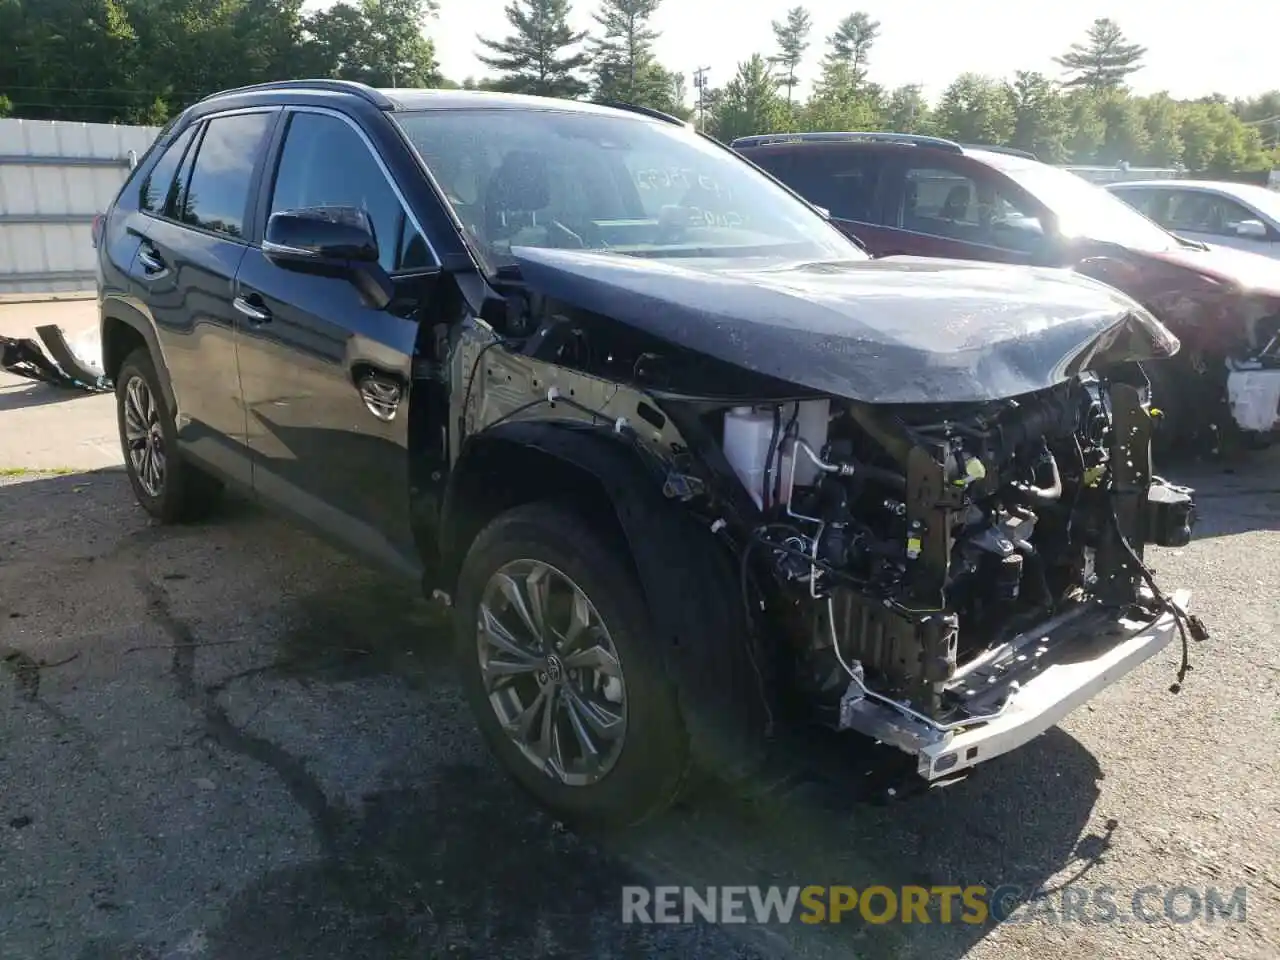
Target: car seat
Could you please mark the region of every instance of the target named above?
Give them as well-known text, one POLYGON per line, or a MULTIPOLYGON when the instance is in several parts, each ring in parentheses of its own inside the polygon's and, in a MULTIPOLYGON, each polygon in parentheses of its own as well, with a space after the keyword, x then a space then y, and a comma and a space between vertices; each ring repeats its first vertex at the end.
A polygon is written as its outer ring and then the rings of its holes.
POLYGON ((488 181, 484 195, 484 233, 489 242, 508 240, 525 229, 538 227, 538 214, 550 205, 551 191, 547 160, 543 154, 534 151, 512 150, 506 154, 488 181))

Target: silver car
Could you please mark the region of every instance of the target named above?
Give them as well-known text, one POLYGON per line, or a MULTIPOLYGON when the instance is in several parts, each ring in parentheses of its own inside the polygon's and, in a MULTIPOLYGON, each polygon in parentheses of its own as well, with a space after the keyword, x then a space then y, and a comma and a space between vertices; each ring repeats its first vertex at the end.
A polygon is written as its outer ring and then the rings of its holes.
POLYGON ((1127 181, 1110 185, 1105 188, 1167 229, 1179 235, 1214 245, 1229 247, 1280 259, 1280 192, 1255 185, 1215 181, 1182 180, 1127 181))

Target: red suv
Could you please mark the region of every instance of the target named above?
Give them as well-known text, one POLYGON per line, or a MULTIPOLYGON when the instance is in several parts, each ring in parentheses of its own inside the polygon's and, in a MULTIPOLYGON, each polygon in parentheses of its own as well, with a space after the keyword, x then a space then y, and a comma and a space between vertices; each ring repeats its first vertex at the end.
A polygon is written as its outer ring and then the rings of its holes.
POLYGON ((888 133, 805 133, 738 138, 730 146, 830 215, 833 222, 878 257, 901 255, 953 258, 1072 268, 1111 285, 1139 300, 1180 337, 1183 346, 1177 357, 1149 369, 1154 399, 1166 416, 1165 436, 1213 435, 1230 426, 1250 440, 1271 439, 1280 429, 1280 261, 1208 245, 1170 233, 1101 188, 1018 149, 967 146, 938 138, 888 133))

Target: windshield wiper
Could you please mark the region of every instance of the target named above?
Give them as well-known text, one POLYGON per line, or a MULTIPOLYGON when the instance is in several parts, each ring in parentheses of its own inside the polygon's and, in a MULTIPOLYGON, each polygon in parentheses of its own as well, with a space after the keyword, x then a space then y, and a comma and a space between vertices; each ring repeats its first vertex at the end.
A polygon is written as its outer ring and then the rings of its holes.
POLYGON ((1208 251, 1211 249, 1207 243, 1200 241, 1184 237, 1176 234, 1171 234, 1177 241, 1187 247, 1202 251, 1208 251))

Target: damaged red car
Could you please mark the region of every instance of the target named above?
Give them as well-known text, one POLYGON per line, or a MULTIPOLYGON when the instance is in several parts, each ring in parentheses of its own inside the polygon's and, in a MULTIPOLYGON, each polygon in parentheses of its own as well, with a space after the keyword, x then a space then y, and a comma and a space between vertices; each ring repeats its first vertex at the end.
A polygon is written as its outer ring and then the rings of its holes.
POLYGON ((1177 335, 1183 347, 1173 359, 1148 366, 1154 403, 1164 415, 1158 438, 1206 441, 1215 449, 1224 432, 1249 444, 1270 442, 1280 433, 1280 261, 1253 254, 1215 247, 1170 233, 1114 196, 1063 169, 1040 162, 1026 152, 1002 148, 967 146, 937 138, 889 133, 805 133, 738 138, 731 144, 735 150, 829 213, 831 221, 877 256, 912 255, 1074 268, 1136 298, 1177 335))

